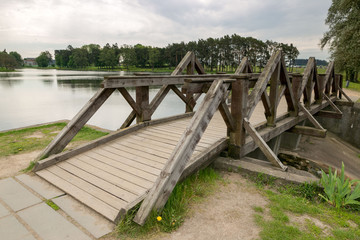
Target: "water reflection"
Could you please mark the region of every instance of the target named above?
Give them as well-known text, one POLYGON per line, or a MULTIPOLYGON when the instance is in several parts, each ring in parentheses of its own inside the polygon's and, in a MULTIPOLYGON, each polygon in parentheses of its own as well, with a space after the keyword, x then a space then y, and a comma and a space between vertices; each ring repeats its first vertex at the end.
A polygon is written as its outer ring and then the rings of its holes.
MULTIPOLYGON (((131 74, 126 72, 99 72, 55 70, 29 69, 22 69, 18 72, 4 73, 0 73, 0 95, 3 100, 0 103, 0 131, 15 128, 36 124, 66 119, 72 119, 78 112, 93 96, 99 89, 104 76, 114 75, 121 76, 131 74)), ((113 130, 118 129, 130 113, 132 109, 118 91, 114 91, 116 92, 107 100, 96 114, 90 119, 89 123, 94 125, 113 130)), ((170 115, 183 113, 185 109, 185 105, 171 90, 153 116, 154 118, 170 116, 170 115)), ((156 95, 159 87, 151 87, 149 96, 150 100, 156 95)), ((129 93, 135 98, 135 88, 128 88, 129 93)))

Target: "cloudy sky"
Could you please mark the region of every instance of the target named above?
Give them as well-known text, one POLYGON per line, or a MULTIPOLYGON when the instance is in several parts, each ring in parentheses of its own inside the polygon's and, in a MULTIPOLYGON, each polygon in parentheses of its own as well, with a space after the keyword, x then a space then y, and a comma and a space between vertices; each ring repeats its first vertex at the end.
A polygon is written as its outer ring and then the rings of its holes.
POLYGON ((235 33, 242 36, 250 36, 263 40, 270 40, 287 43, 293 43, 300 51, 299 59, 314 56, 319 59, 327 59, 329 55, 327 50, 321 51, 318 44, 327 27, 324 22, 332 0, 16 0, 12 1, 0 0, 1 13, 0 18, 0 49, 19 52, 24 57, 37 57, 41 51, 49 50, 52 54, 55 49, 65 49, 69 44, 75 47, 80 47, 85 44, 96 43, 102 46, 107 43, 129 44, 133 45, 139 43, 146 45, 163 47, 170 43, 194 41, 201 38, 216 37, 235 33))

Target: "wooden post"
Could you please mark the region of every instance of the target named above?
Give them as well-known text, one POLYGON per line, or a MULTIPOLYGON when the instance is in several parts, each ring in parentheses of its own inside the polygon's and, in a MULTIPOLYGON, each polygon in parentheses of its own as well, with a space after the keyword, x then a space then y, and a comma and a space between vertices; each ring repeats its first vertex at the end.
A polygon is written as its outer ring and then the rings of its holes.
POLYGON ((279 89, 279 85, 280 81, 279 82, 280 74, 280 60, 271 76, 270 83, 270 93, 269 97, 270 103, 270 116, 267 117, 267 125, 272 127, 276 126, 275 122, 277 109, 278 93, 279 89))
POLYGON ((318 98, 316 99, 316 103, 319 104, 321 104, 323 100, 324 91, 324 87, 325 75, 323 74, 318 74, 318 98))
POLYGON ((137 114, 136 121, 137 119, 137 123, 148 121, 152 120, 151 119, 149 103, 149 86, 143 86, 139 87, 136 87, 136 102, 139 107, 140 105, 141 113, 142 114, 137 114))
MULTIPOLYGON (((195 72, 195 55, 192 51, 191 56, 191 60, 187 66, 187 75, 193 75, 195 72)), ((193 93, 186 93, 186 98, 187 102, 189 102, 193 101, 193 93)), ((186 110, 185 108, 186 113, 191 112, 193 111, 193 107, 190 107, 187 103, 186 106, 186 110)))
POLYGON ((249 86, 249 79, 237 79, 237 81, 232 83, 232 92, 231 109, 231 113, 235 122, 235 130, 230 132, 230 136, 229 153, 230 157, 237 159, 239 159, 241 155, 241 146, 245 144, 245 140, 246 136, 245 130, 243 126, 243 120, 247 115, 247 105, 249 86))

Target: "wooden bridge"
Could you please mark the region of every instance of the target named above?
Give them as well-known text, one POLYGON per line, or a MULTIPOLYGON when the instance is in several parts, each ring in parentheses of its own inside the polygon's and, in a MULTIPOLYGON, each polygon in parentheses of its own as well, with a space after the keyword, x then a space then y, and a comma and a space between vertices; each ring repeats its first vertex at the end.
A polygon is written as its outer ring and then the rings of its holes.
POLYGON ((344 94, 342 90, 342 76, 334 74, 334 64, 330 63, 325 74, 318 74, 315 59, 310 58, 303 74, 288 74, 282 54, 279 50, 272 56, 261 74, 253 73, 245 57, 234 74, 207 74, 193 53, 188 52, 170 76, 149 76, 105 77, 101 88, 94 96, 68 124, 39 156, 34 171, 40 176, 112 221, 116 222, 131 208, 143 201, 134 221, 142 225, 153 208, 161 210, 178 181, 211 162, 212 158, 227 149, 231 157, 239 159, 259 147, 269 161, 286 172, 286 168, 266 143, 286 131, 323 137, 327 133, 312 115, 316 114, 328 117, 341 118, 342 114, 333 102, 344 94), (119 130, 106 136, 68 152, 61 152, 71 140, 115 90, 119 91, 133 110, 119 130), (186 114, 152 121, 151 117, 170 89, 186 104, 186 114), (161 86, 157 95, 149 102, 149 90, 150 86, 161 86), (127 90, 128 87, 136 87, 136 99, 133 99, 127 90), (298 124, 307 118, 315 127, 306 127, 298 124), (192 112, 201 94, 205 94, 196 112, 192 112), (331 104, 333 111, 322 110, 331 104), (231 107, 225 102, 231 98, 231 107), (136 118, 136 124, 131 124, 136 118))

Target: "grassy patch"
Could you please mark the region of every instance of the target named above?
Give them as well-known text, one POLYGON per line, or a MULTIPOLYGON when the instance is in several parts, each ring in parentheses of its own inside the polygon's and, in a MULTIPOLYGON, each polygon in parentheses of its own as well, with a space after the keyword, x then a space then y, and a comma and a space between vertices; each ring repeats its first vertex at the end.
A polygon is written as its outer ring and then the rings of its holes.
MULTIPOLYGON (((60 130, 66 126, 66 123, 56 123, 47 125, 11 131, 0 133, 0 157, 24 153, 45 148, 58 133, 60 130)), ((101 132, 87 127, 83 127, 77 135, 72 141, 90 141, 105 135, 108 133, 101 132)))
POLYGON ((265 218, 265 211, 256 211, 254 216, 256 223, 262 228, 260 235, 261 239, 353 239, 360 239, 360 213, 359 208, 351 207, 339 209, 333 207, 322 201, 317 196, 322 190, 315 184, 301 184, 303 185, 271 186, 266 191, 263 187, 259 189, 270 201, 266 208, 268 208, 270 217, 265 218), (303 221, 293 220, 294 216, 299 218, 303 218, 303 221), (322 224, 316 224, 313 220, 322 224))
POLYGON ((358 83, 350 82, 348 88, 346 88, 346 81, 343 81, 343 88, 345 89, 349 89, 357 91, 360 91, 360 83, 358 83))
POLYGON ((120 239, 144 237, 151 234, 155 234, 161 232, 170 232, 178 228, 183 222, 188 211, 189 205, 202 199, 214 190, 216 185, 221 179, 218 173, 211 168, 206 168, 191 176, 182 182, 176 185, 163 210, 159 213, 153 211, 143 227, 141 227, 132 221, 139 207, 138 206, 128 212, 127 214, 117 226, 117 231, 120 239))

